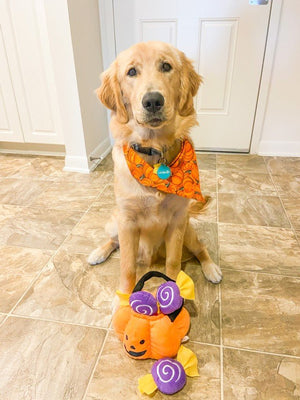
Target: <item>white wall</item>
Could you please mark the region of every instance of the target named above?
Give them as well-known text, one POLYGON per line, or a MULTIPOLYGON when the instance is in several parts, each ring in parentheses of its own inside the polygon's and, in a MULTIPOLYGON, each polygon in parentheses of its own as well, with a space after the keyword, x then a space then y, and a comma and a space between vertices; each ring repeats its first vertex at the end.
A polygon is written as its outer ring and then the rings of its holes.
POLYGON ((65 162, 67 169, 72 171, 88 172, 89 168, 87 154, 85 146, 83 126, 82 122, 74 59, 71 37, 67 0, 51 0, 51 2, 45 0, 46 16, 49 33, 49 41, 52 57, 60 116, 64 135, 66 154, 65 162))
POLYGON ((65 170, 83 172, 88 173, 96 164, 90 161, 90 155, 105 156, 110 149, 110 143, 107 125, 106 113, 101 108, 93 90, 99 85, 99 75, 102 69, 100 34, 98 5, 96 0, 53 0, 45 2, 47 22, 50 34, 49 38, 58 97, 59 106, 65 141, 66 154, 65 161, 65 170))
POLYGON ((105 109, 101 105, 94 92, 100 83, 99 75, 103 70, 99 15, 98 0, 68 0, 68 5, 75 66, 83 126, 85 134, 85 143, 88 156, 101 156, 110 146, 107 121, 107 115, 105 109))
POLYGON ((258 152, 265 155, 300 156, 300 0, 283 0, 279 30, 270 86, 269 91, 262 134, 258 152))

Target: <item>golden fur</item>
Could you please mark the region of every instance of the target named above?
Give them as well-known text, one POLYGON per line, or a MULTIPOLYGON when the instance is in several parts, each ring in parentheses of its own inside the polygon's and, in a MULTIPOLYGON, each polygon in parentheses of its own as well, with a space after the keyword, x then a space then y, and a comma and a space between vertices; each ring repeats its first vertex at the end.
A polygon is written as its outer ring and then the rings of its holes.
MULTIPOLYGON (((123 144, 139 143, 143 146, 166 150, 165 157, 169 164, 180 151, 180 140, 189 137, 189 129, 197 123, 193 101, 202 79, 194 69, 190 60, 181 52, 170 45, 160 42, 138 43, 120 54, 110 67, 102 75, 102 82, 97 94, 102 103, 112 111, 110 127, 115 140, 113 151, 114 169, 114 184, 117 208, 106 228, 110 237, 109 241, 92 252, 88 260, 91 265, 103 262, 113 250, 120 246, 120 291, 130 293, 135 285, 137 257, 141 258, 148 268, 160 249, 165 245, 166 261, 166 274, 172 278, 176 277, 181 268, 182 249, 184 245, 199 259, 206 278, 215 283, 221 282, 222 277, 221 270, 211 259, 205 247, 197 238, 196 234, 190 224, 188 212, 190 200, 171 194, 165 194, 154 189, 139 184, 131 174, 127 166, 122 150, 123 144), (162 95, 165 103, 156 113, 150 112, 143 106, 144 94, 156 92, 162 95), (133 76, 128 72, 134 68, 133 76)), ((151 156, 140 154, 151 166, 158 162, 158 155, 151 156)))

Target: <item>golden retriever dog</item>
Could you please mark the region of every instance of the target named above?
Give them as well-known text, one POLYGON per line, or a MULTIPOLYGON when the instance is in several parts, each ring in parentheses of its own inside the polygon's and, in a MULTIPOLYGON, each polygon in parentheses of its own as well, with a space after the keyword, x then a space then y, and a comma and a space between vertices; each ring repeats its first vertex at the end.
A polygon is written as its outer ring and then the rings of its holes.
POLYGON ((116 249, 120 246, 120 290, 124 293, 131 293, 135 285, 137 258, 142 259, 145 266, 150 267, 158 252, 163 246, 165 250, 166 266, 166 274, 175 280, 181 268, 183 245, 200 261, 205 278, 214 283, 219 283, 222 278, 221 270, 211 259, 203 243, 199 240, 189 221, 189 207, 192 200, 177 195, 162 192, 152 187, 145 186, 132 176, 125 159, 123 146, 133 147, 150 166, 157 164, 163 153, 164 162, 168 166, 180 151, 182 141, 189 138, 189 129, 197 123, 193 101, 202 79, 194 69, 190 60, 181 52, 172 46, 162 42, 142 42, 121 53, 108 69, 102 75, 102 82, 97 94, 102 103, 112 111, 110 127, 115 141, 112 154, 114 163, 114 186, 117 208, 106 228, 110 239, 90 254, 88 261, 91 265, 102 263, 116 249))

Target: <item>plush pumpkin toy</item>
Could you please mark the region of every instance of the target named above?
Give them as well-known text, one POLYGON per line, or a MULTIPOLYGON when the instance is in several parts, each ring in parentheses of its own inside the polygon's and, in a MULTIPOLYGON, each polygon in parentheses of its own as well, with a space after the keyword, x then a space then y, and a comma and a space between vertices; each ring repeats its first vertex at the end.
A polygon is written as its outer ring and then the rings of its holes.
POLYGON ((190 324, 190 317, 188 312, 183 306, 184 299, 194 299, 194 285, 192 280, 182 270, 178 276, 176 282, 160 272, 152 271, 144 275, 136 285, 131 295, 117 292, 120 298, 120 306, 114 315, 113 322, 114 328, 119 338, 123 343, 125 351, 131 358, 138 359, 146 359, 148 358, 159 359, 166 357, 175 357, 180 347, 182 340, 189 330, 190 324), (153 277, 159 277, 167 280, 157 290, 156 297, 151 293, 142 290, 145 282, 153 277))

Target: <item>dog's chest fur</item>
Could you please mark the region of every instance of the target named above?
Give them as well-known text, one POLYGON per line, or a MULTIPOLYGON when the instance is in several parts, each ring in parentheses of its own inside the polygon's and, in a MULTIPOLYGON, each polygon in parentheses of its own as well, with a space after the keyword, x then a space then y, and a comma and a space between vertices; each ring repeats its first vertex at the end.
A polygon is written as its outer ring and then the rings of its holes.
MULTIPOLYGON (((135 221, 144 227, 154 224, 160 226, 168 225, 175 216, 185 214, 190 200, 171 194, 166 194, 161 192, 156 189, 150 187, 146 187, 139 183, 131 174, 128 167, 121 147, 115 146, 113 151, 115 182, 115 193, 117 205, 120 212, 125 214, 131 219, 135 221)), ((145 158, 146 162, 150 161, 145 158)))

